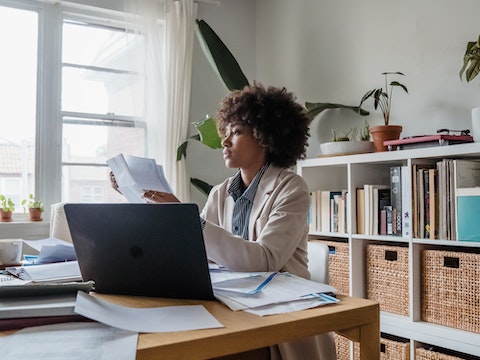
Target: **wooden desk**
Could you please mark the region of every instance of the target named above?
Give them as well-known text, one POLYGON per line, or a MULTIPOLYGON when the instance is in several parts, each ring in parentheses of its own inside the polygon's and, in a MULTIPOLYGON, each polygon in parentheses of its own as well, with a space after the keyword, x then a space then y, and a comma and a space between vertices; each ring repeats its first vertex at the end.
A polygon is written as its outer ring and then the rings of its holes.
POLYGON ((120 296, 114 295, 96 295, 102 298, 121 305, 136 307, 148 307, 199 304, 200 303, 226 327, 223 328, 180 332, 158 333, 143 333, 139 335, 137 351, 137 360, 162 359, 208 359, 260 348, 295 339, 322 333, 333 331, 350 339, 360 343, 360 359, 365 360, 379 360, 380 354, 380 323, 379 304, 373 301, 357 298, 340 296, 341 301, 337 304, 322 306, 318 308, 284 314, 262 317, 240 311, 234 312, 219 302, 120 296))

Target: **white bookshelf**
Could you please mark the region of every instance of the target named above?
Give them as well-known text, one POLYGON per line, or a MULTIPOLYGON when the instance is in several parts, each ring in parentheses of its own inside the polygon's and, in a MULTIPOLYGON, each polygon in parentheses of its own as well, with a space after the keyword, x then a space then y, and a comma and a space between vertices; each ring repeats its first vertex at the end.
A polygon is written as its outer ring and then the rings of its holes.
POLYGON ((410 167, 415 163, 432 162, 445 158, 480 158, 480 143, 443 146, 376 153, 312 158, 301 161, 297 166, 297 171, 306 181, 311 191, 347 189, 347 221, 349 226, 346 234, 311 232, 310 235, 327 240, 340 239, 349 241, 349 253, 350 295, 366 298, 366 245, 376 243, 398 245, 409 245, 409 317, 381 311, 381 332, 410 340, 410 358, 415 360, 415 348, 431 345, 456 351, 475 356, 480 356, 480 333, 469 332, 425 322, 421 318, 421 293, 422 281, 421 266, 421 254, 424 249, 436 248, 459 251, 463 249, 480 251, 480 242, 473 242, 423 239, 410 237, 388 236, 371 236, 357 234, 351 231, 356 228, 356 188, 361 187, 365 184, 389 184, 389 167, 395 165, 406 165, 410 167))

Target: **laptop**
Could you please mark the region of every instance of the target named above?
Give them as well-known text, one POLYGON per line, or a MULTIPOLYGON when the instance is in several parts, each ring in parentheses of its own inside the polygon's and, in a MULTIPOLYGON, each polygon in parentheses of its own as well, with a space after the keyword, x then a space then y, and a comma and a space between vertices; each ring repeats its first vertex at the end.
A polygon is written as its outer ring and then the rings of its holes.
POLYGON ((125 203, 102 204, 66 203, 64 208, 81 273, 84 281, 94 280, 94 290, 99 293, 207 300, 215 299, 213 293, 197 204, 186 203, 140 204, 125 203))

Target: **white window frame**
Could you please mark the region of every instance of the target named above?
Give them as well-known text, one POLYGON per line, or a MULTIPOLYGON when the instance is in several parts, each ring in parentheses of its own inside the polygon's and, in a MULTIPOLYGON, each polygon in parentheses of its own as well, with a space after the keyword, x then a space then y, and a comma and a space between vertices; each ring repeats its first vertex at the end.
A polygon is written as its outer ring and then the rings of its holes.
MULTIPOLYGON (((38 12, 38 48, 36 116, 35 157, 35 192, 43 201, 45 206, 44 221, 37 223, 30 223, 27 216, 15 215, 15 222, 9 223, 0 223, 2 238, 9 237, 32 239, 49 235, 50 205, 61 201, 62 169, 62 116, 68 116, 72 113, 62 113, 61 109, 62 45, 62 28, 64 19, 91 19, 97 21, 103 21, 105 25, 125 26, 124 20, 125 16, 122 12, 73 3, 39 0, 0 0, 0 5, 20 9, 38 12)), ((118 117, 128 121, 134 121, 139 119, 132 118, 118 117)))

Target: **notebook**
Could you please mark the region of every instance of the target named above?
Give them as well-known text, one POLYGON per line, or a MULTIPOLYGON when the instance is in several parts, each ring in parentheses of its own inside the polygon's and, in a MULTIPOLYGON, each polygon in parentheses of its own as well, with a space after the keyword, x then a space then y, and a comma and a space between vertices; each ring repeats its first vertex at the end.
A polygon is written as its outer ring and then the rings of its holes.
POLYGON ((94 288, 96 292, 101 293, 209 300, 214 299, 197 205, 185 203, 143 204, 124 203, 120 204, 81 204, 69 203, 64 205, 65 212, 83 280, 87 281, 92 280, 95 284, 94 288))

